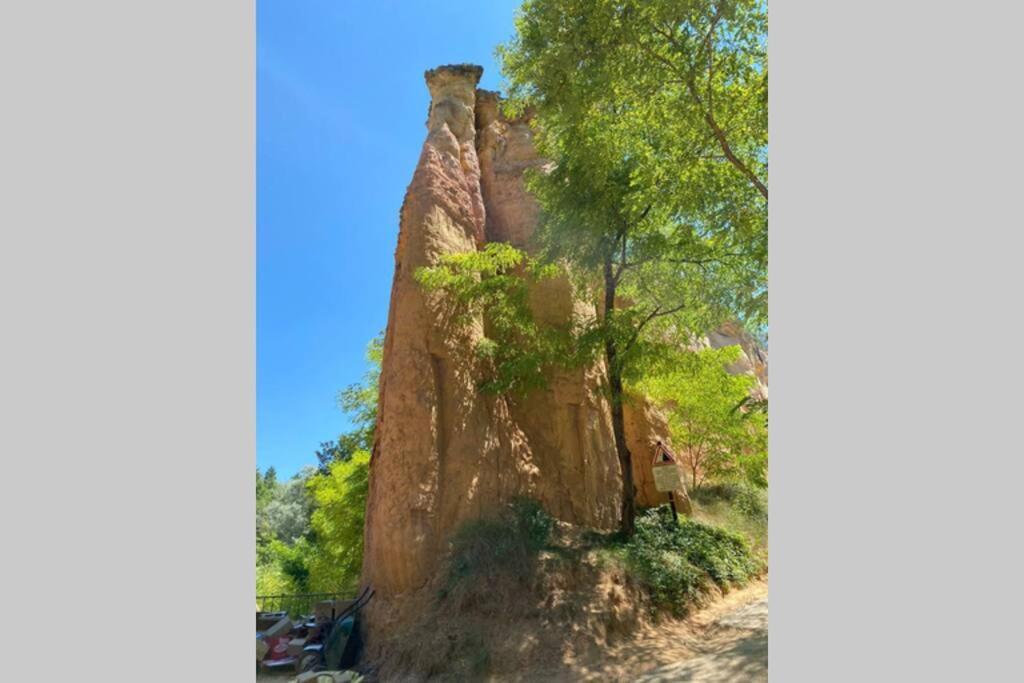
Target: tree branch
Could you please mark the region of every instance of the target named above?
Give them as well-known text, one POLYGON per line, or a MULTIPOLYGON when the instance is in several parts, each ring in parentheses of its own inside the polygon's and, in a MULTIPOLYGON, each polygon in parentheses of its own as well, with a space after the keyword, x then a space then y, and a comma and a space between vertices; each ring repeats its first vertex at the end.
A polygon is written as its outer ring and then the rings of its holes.
POLYGON ((685 302, 668 309, 662 309, 660 304, 655 307, 636 327, 630 338, 621 350, 623 354, 629 351, 638 339, 644 327, 654 319, 675 313, 685 308, 685 302))
MULTIPOLYGON (((750 181, 767 202, 768 198, 768 189, 753 172, 733 151, 725 133, 716 120, 712 111, 700 95, 697 88, 694 74, 696 66, 691 66, 684 70, 667 58, 641 44, 642 49, 660 62, 666 65, 674 72, 681 76, 688 90, 698 105, 705 121, 726 158, 736 169, 750 181)), ((667 40, 672 47, 679 53, 685 55, 686 51, 678 42, 671 32, 664 30, 657 26, 652 26, 653 30, 667 40)), ((720 11, 717 11, 708 34, 705 40, 709 41, 720 17, 720 11)))
MULTIPOLYGON (((635 265, 627 262, 628 233, 630 228, 629 224, 623 224, 616 236, 616 243, 621 240, 620 253, 620 259, 616 266, 616 270, 613 275, 614 284, 618 284, 625 270, 635 265)), ((634 227, 643 221, 647 216, 653 207, 653 204, 648 204, 635 222, 634 227)))
MULTIPOLYGON (((617 286, 625 269, 624 265, 627 239, 626 238, 626 232, 629 226, 623 225, 616 235, 611 247, 612 251, 620 247, 622 256, 620 262, 615 264, 615 269, 611 276, 612 283, 617 286)), ((614 257, 609 256, 609 262, 614 257)))
POLYGON ((705 108, 692 78, 687 81, 687 87, 693 97, 702 108, 703 118, 711 130, 713 135, 718 142, 725 156, 733 166, 743 174, 755 187, 765 200, 768 200, 768 189, 752 171, 734 153, 724 132, 718 124, 711 112, 705 108))

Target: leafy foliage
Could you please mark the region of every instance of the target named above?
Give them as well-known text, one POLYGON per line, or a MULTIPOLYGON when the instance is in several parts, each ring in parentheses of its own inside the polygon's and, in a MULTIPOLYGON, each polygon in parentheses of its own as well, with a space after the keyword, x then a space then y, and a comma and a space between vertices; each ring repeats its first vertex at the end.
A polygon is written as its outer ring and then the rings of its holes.
POLYGON ((359 450, 372 451, 377 412, 379 378, 383 353, 383 332, 371 341, 366 350, 366 359, 369 367, 361 382, 351 385, 340 391, 337 398, 339 407, 349 416, 353 426, 351 430, 340 435, 336 441, 322 442, 315 454, 319 463, 321 474, 328 474, 330 462, 346 460, 359 450))
POLYGON ((371 451, 373 446, 374 431, 377 417, 379 379, 383 354, 383 333, 379 333, 369 344, 366 351, 366 358, 368 369, 360 383, 349 385, 338 394, 338 404, 342 411, 351 417, 354 428, 338 437, 338 449, 341 456, 335 459, 345 459, 360 450, 371 451))
MULTIPOLYGON (((531 107, 536 113, 536 139, 541 155, 557 163, 552 173, 535 175, 532 184, 547 211, 574 224, 573 229, 604 238, 627 226, 636 233, 626 250, 633 252, 623 263, 642 263, 653 254, 660 263, 665 250, 685 255, 695 264, 715 263, 731 273, 733 303, 744 311, 744 319, 762 318, 765 295, 763 268, 767 253, 767 101, 766 6, 762 0, 525 0, 517 18, 515 38, 498 50, 511 95, 507 106, 515 112, 531 107)), ((598 263, 606 244, 577 235, 575 240, 558 240, 554 246, 574 252, 574 261, 598 263)))
POLYGON ((275 485, 266 504, 262 510, 262 515, 257 518, 258 528, 262 527, 266 536, 291 544, 306 536, 309 531, 309 519, 312 508, 312 501, 307 491, 307 483, 314 473, 313 468, 306 468, 290 480, 275 485))
POLYGON ((443 255, 437 265, 418 268, 414 277, 427 292, 442 291, 454 305, 454 323, 466 326, 477 316, 483 316, 487 336, 479 339, 475 352, 491 371, 480 383, 480 390, 491 393, 524 393, 547 386, 547 372, 553 365, 578 363, 585 347, 576 343, 570 323, 560 327, 541 325, 536 322, 530 307, 530 287, 540 281, 559 276, 560 268, 532 259, 523 252, 506 243, 489 243, 482 250, 443 255))
POLYGON ((729 318, 760 323, 765 309, 767 236, 767 77, 764 4, 756 0, 526 0, 516 20, 516 37, 498 51, 511 96, 507 106, 514 114, 532 108, 537 151, 552 164, 528 172, 528 186, 543 208, 535 245, 546 262, 566 262, 580 285, 594 292, 602 313, 591 336, 603 345, 616 446, 623 474, 622 532, 631 534, 635 512, 631 456, 624 439, 623 382, 638 378, 638 367, 668 346, 683 344, 729 318))
POLYGON ((315 470, 310 467, 303 470, 290 480, 278 483, 274 469, 270 467, 264 475, 257 472, 256 530, 257 542, 257 594, 269 594, 287 592, 300 592, 306 589, 308 576, 305 557, 308 553, 310 529, 309 519, 313 503, 307 491, 307 485, 315 470))
POLYGON ((661 509, 654 509, 641 514, 637 521, 636 533, 627 544, 627 558, 634 571, 650 593, 655 604, 678 615, 684 613, 689 605, 706 592, 709 580, 722 587, 733 585, 743 585, 758 573, 761 568, 744 539, 725 530, 690 520, 684 520, 677 524, 661 509))
POLYGON ((260 552, 258 548, 258 559, 256 569, 256 595, 281 595, 296 591, 289 578, 285 576, 279 564, 275 561, 267 557, 260 558, 260 552))
POLYGON ((366 499, 368 494, 369 452, 361 449, 347 459, 330 463, 328 475, 319 475, 310 479, 309 488, 315 504, 311 522, 315 544, 309 560, 310 589, 317 592, 355 589, 362 565, 366 499))
POLYGON ((309 582, 310 574, 309 559, 313 549, 312 545, 308 539, 304 537, 288 543, 278 539, 273 539, 270 544, 270 550, 276 564, 292 590, 298 592, 307 592, 310 588, 309 582))
POLYGON ((742 349, 736 345, 715 349, 677 352, 667 356, 647 370, 646 376, 636 384, 638 389, 658 402, 667 409, 674 444, 682 450, 689 467, 692 490, 698 490, 709 477, 739 477, 761 486, 766 486, 767 450, 767 417, 764 411, 746 409, 751 390, 756 380, 747 374, 730 375, 727 368, 741 357, 742 349))
POLYGON ((767 521, 768 511, 768 505, 766 491, 759 487, 755 487, 741 481, 728 481, 713 483, 693 492, 692 498, 696 502, 703 505, 710 505, 718 501, 723 501, 729 503, 750 520, 763 522, 767 521))

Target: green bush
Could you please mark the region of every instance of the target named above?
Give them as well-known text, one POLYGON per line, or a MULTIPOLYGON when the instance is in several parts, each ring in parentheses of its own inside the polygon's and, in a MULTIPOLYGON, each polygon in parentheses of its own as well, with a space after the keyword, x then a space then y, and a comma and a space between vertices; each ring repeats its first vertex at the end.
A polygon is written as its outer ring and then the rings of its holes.
POLYGON ((538 552, 547 545, 554 527, 554 521, 537 501, 525 498, 519 498, 512 501, 498 517, 475 520, 464 524, 452 538, 451 580, 455 580, 472 575, 489 575, 495 572, 507 571, 516 574, 524 574, 538 552))
POLYGON ((512 525, 515 534, 522 538, 529 550, 536 552, 544 548, 549 542, 554 526, 554 520, 544 509, 538 501, 528 498, 520 497, 515 499, 510 503, 506 517, 512 525))
POLYGON ((722 529, 690 520, 682 522, 671 538, 675 549, 684 554, 689 562, 702 569, 719 585, 723 587, 730 584, 744 584, 757 573, 759 567, 752 555, 746 541, 739 536, 722 529))
POLYGON ((628 562, 642 583, 647 587, 655 604, 678 615, 685 612, 688 605, 708 589, 709 581, 722 587, 744 584, 761 569, 744 538, 727 531, 691 520, 684 520, 677 524, 663 509, 652 509, 638 517, 636 533, 626 546, 628 562))
POLYGON ((628 547, 627 556, 630 567, 648 591, 656 606, 669 609, 673 614, 682 615, 686 610, 686 606, 699 597, 706 589, 707 576, 687 561, 683 555, 647 542, 634 540, 628 547))

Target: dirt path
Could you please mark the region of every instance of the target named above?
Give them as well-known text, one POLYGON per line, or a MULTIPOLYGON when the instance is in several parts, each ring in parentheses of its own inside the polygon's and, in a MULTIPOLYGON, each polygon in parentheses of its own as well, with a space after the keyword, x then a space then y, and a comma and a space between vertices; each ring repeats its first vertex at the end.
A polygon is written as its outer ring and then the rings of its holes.
POLYGON ((759 683, 767 681, 767 584, 760 582, 734 592, 686 620, 669 622, 643 631, 628 641, 606 651, 600 662, 573 662, 573 669, 579 680, 649 683, 666 683, 670 681, 692 681, 696 683, 759 683))
POLYGON ((663 665, 634 679, 638 683, 658 683, 672 681, 692 681, 704 683, 731 683, 767 681, 768 636, 767 631, 767 597, 733 611, 715 623, 713 637, 699 648, 705 653, 676 663, 663 665))

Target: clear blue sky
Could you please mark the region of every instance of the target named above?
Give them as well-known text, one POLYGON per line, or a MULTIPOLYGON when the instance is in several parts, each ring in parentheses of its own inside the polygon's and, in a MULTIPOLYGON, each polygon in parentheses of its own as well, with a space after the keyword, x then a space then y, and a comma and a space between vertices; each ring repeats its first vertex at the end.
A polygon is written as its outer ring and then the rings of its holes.
POLYGON ((333 439, 350 425, 335 403, 338 390, 360 379, 365 369, 364 348, 385 327, 400 206, 424 140, 428 98, 422 72, 439 64, 469 62, 484 65, 482 87, 497 89, 501 81, 494 61, 494 47, 511 37, 517 0, 437 1, 258 0, 257 15, 257 467, 274 466, 280 476, 290 476, 303 466, 314 463, 319 442, 333 439))

